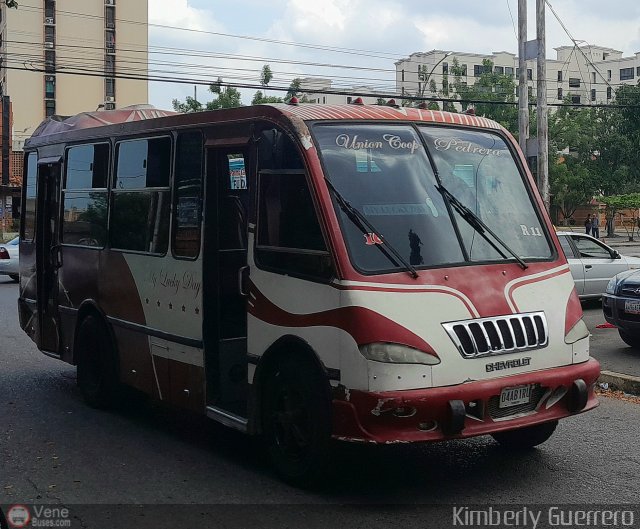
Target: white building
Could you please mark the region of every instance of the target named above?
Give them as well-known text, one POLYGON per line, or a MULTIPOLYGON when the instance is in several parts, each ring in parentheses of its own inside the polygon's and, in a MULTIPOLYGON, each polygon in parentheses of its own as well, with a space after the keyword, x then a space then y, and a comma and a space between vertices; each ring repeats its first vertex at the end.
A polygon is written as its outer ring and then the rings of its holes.
MULTIPOLYGON (((375 94, 376 90, 370 87, 364 85, 345 88, 334 87, 331 79, 311 77, 302 79, 300 85, 303 90, 309 103, 324 104, 350 104, 359 96, 355 94, 375 94), (306 92, 306 90, 317 90, 317 92, 306 92)), ((362 96, 363 104, 376 104, 378 100, 378 96, 374 95, 372 96, 362 96)))
MULTIPOLYGON (((561 103, 568 95, 573 102, 583 104, 608 102, 614 97, 616 88, 622 84, 636 84, 640 74, 640 51, 630 57, 622 57, 622 51, 600 46, 584 46, 580 47, 564 46, 555 49, 556 59, 547 59, 547 93, 548 103, 561 103)), ((489 55, 442 50, 433 50, 428 52, 417 52, 395 63, 396 69, 396 89, 398 93, 413 97, 422 93, 426 97, 435 97, 442 91, 444 81, 451 82, 450 68, 455 58, 466 73, 462 81, 471 84, 483 73, 483 60, 488 59, 492 61, 496 72, 514 76, 517 85, 518 67, 518 57, 511 52, 495 52, 489 55), (430 89, 431 81, 435 82, 438 91, 434 94, 430 89)), ((534 97, 536 92, 536 60, 527 61, 527 76, 530 86, 529 91, 534 97)))

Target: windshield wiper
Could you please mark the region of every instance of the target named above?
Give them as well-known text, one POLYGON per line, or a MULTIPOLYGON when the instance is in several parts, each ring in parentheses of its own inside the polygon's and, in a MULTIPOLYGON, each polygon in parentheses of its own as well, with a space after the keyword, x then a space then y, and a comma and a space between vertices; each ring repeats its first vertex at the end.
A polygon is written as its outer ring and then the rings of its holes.
POLYGON ((434 186, 456 210, 464 220, 488 242, 504 259, 508 259, 507 255, 489 238, 485 232, 489 233, 493 238, 496 241, 516 260, 523 270, 527 269, 528 265, 496 234, 472 211, 459 200, 447 189, 441 184, 434 186))
POLYGON ((329 189, 332 191, 338 203, 349 219, 366 235, 371 234, 378 238, 383 244, 378 243, 374 244, 396 267, 399 267, 398 261, 402 264, 407 272, 415 279, 419 276, 416 269, 407 261, 403 257, 383 236, 368 220, 365 216, 349 203, 337 189, 329 179, 325 178, 329 189))

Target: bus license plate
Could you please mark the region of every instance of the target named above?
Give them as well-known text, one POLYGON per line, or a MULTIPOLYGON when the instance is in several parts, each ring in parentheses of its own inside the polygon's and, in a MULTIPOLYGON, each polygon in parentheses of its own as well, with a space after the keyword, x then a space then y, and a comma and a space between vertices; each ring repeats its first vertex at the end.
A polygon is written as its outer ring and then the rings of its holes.
POLYGON ((531 396, 531 385, 526 385, 522 386, 504 388, 501 392, 499 404, 499 408, 504 408, 529 403, 531 396))
POLYGON ((633 314, 640 314, 640 301, 630 300, 625 300, 625 307, 624 309, 626 313, 633 314))

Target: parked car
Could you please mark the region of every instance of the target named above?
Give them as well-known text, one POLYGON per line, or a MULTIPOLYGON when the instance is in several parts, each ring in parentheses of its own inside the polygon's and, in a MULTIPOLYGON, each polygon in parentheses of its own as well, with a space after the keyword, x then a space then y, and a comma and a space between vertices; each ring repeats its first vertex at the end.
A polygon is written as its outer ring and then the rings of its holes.
POLYGON ((633 348, 640 349, 640 270, 629 270, 613 277, 608 283, 603 299, 603 311, 606 321, 616 326, 622 339, 633 348))
POLYGON ((19 238, 17 237, 4 244, 0 244, 0 275, 7 275, 15 281, 19 281, 19 238))
POLYGON ((622 255, 617 251, 591 236, 582 233, 564 232, 556 232, 567 259, 574 281, 577 293, 581 299, 598 298, 602 296, 610 279, 618 273, 633 269, 640 269, 640 258, 622 255))

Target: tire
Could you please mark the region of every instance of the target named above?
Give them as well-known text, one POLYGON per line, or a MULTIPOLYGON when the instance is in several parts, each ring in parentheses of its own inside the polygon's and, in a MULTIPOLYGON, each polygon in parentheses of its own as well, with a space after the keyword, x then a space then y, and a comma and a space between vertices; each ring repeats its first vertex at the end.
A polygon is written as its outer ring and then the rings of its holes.
POLYGON ((510 449, 529 449, 541 444, 548 440, 554 432, 558 424, 558 420, 536 425, 508 431, 495 433, 491 436, 501 445, 510 449))
POLYGON ((275 469, 282 479, 297 486, 309 486, 317 483, 323 477, 328 465, 331 433, 330 397, 326 380, 320 371, 308 362, 290 357, 281 361, 271 372, 265 382, 262 419, 263 435, 269 456, 275 469))
POLYGON ((111 338, 105 325, 96 316, 90 315, 84 318, 78 330, 75 343, 77 364, 77 377, 78 385, 85 401, 89 406, 100 409, 112 409, 120 403, 121 391, 118 374, 117 361, 111 338))
POLYGON ((631 347, 636 349, 640 349, 640 335, 631 334, 621 329, 618 329, 620 337, 625 343, 631 347))
POLYGON ((15 282, 19 282, 19 275, 17 274, 8 274, 9 278, 13 280, 15 282))

